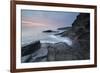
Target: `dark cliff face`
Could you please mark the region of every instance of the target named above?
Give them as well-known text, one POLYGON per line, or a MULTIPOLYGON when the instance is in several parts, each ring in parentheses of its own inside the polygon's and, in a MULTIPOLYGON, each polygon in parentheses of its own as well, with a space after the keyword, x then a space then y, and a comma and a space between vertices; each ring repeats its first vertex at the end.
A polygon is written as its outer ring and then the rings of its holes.
POLYGON ((89 33, 90 31, 90 14, 88 13, 81 13, 77 16, 76 20, 72 23, 72 28, 68 29, 70 30, 66 29, 68 31, 64 31, 62 34, 62 36, 67 36, 75 38, 73 37, 77 36, 80 36, 80 34, 89 33))
POLYGON ((81 49, 84 51, 81 53, 85 54, 83 55, 85 60, 85 58, 89 58, 90 50, 90 14, 88 13, 80 13, 77 17, 75 21, 73 22, 72 27, 70 30, 66 31, 65 30, 62 34, 62 36, 67 36, 73 39, 74 42, 77 41, 80 43, 81 49))

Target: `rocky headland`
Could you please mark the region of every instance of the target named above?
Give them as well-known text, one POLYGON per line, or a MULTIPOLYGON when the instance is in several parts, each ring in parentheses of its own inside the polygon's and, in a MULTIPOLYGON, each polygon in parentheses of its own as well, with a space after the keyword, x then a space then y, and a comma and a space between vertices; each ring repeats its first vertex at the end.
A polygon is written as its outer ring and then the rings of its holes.
MULTIPOLYGON (((21 58, 22 56, 21 61, 22 63, 29 62, 38 62, 53 61, 63 61, 67 60, 65 61, 70 60, 85 60, 90 58, 90 21, 89 23, 90 19, 90 15, 87 13, 80 13, 77 17, 75 21, 73 22, 72 27, 64 28, 60 28, 57 30, 62 30, 64 29, 65 31, 61 33, 60 33, 56 35, 61 35, 63 37, 70 37, 72 40, 72 45, 70 46, 67 44, 63 42, 53 43, 55 44, 51 43, 41 43, 40 40, 32 43, 21 48, 21 58)), ((44 31, 47 32, 53 32, 51 31, 44 31)))

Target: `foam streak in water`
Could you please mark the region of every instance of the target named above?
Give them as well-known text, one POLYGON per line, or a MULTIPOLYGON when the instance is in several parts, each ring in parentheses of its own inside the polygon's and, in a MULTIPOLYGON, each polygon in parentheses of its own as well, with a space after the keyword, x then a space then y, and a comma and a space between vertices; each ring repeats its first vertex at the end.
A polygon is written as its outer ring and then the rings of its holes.
POLYGON ((64 42, 69 45, 72 45, 72 40, 71 39, 67 37, 63 37, 52 35, 50 36, 53 38, 54 38, 60 42, 64 42))
POLYGON ((50 35, 49 38, 49 40, 40 40, 41 43, 53 43, 64 42, 70 46, 72 45, 72 40, 70 38, 66 37, 57 36, 53 35, 50 35), (50 40, 51 39, 53 40, 50 40))

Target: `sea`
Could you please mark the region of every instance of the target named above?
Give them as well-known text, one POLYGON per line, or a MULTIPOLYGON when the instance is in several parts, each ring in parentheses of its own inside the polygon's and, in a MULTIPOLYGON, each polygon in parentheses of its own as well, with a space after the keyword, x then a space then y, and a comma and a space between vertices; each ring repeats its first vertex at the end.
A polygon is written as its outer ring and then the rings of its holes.
POLYGON ((65 30, 55 30, 58 32, 46 32, 40 31, 42 32, 38 31, 40 32, 36 31, 36 34, 34 30, 34 32, 32 31, 28 31, 28 34, 24 35, 26 34, 22 35, 22 39, 21 44, 23 46, 30 44, 32 42, 38 41, 39 39, 40 43, 51 43, 55 44, 53 43, 63 42, 69 45, 70 47, 72 44, 72 39, 71 41, 70 37, 63 37, 60 35, 54 35, 57 34, 61 33, 65 30))
MULTIPOLYGON (((56 43, 63 42, 70 46, 72 45, 72 40, 68 37, 63 37, 60 35, 56 35, 54 34, 58 34, 64 31, 65 30, 60 30, 56 32, 40 32, 36 33, 38 32, 34 33, 32 32, 34 31, 27 32, 31 34, 30 35, 24 36, 22 36, 22 47, 31 43, 31 42, 35 42, 35 41, 39 40, 41 44, 44 43, 50 43, 55 44, 56 43), (35 34, 36 34, 36 35, 35 36, 35 34)), ((48 50, 44 48, 40 48, 40 49, 33 53, 32 56, 32 62, 36 62, 47 61, 48 50)), ((24 33, 24 35, 25 35, 25 34, 24 33)), ((31 62, 31 61, 30 60, 30 62, 31 62)))

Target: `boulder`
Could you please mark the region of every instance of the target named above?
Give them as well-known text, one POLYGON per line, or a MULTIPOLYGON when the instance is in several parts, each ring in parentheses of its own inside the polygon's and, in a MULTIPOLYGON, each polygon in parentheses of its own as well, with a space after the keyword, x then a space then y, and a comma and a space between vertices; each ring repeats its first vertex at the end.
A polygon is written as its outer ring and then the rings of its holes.
POLYGON ((41 45, 40 41, 35 41, 37 42, 32 42, 32 43, 21 48, 21 56, 23 56, 28 55, 33 53, 39 49, 40 49, 41 45))

